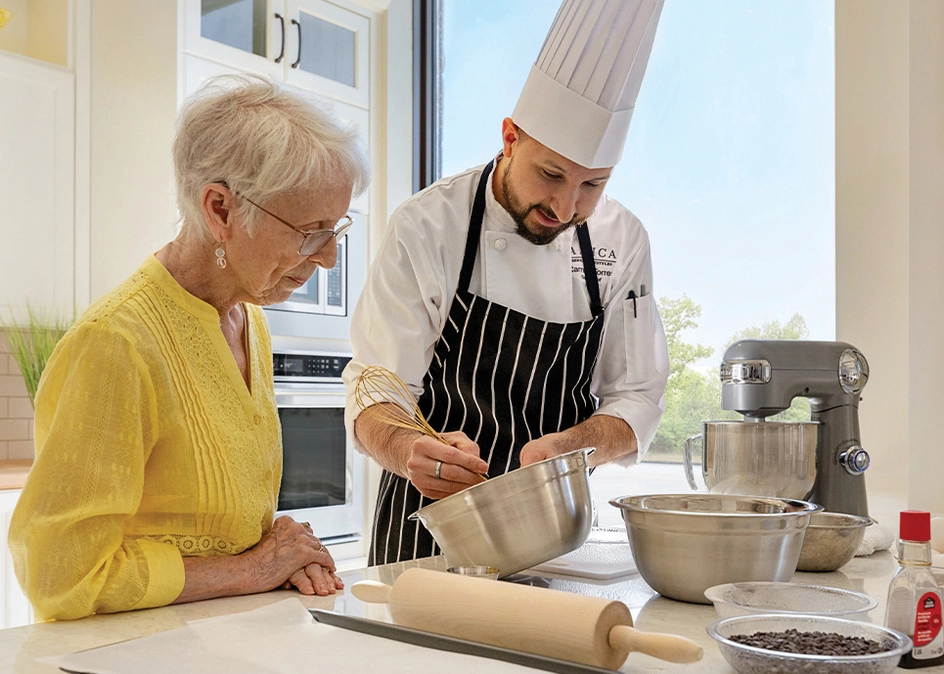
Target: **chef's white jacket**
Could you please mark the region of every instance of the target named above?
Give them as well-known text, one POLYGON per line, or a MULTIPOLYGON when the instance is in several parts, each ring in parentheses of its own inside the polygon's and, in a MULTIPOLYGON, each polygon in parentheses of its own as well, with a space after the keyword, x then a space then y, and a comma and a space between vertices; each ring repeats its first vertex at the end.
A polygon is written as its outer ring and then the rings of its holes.
MULTIPOLYGON (((348 434, 363 452, 353 433, 353 422, 359 412, 354 396, 354 384, 365 367, 376 364, 398 373, 417 398, 422 394, 424 378, 446 321, 457 288, 476 187, 484 167, 478 167, 452 177, 445 178, 407 200, 393 214, 352 317, 351 337, 353 358, 342 375, 347 386, 346 418, 348 434)), ((639 443, 639 458, 649 448, 665 406, 664 394, 669 368, 665 332, 652 295, 652 270, 648 235, 640 221, 621 204, 603 195, 588 221, 605 318, 601 349, 591 383, 591 392, 601 401, 596 413, 622 418, 633 428, 639 443), (638 297, 634 300, 627 299, 631 289, 638 297)), ((567 323, 590 320, 591 314, 580 249, 575 230, 565 231, 551 244, 536 246, 515 233, 515 222, 494 197, 491 186, 495 171, 489 178, 481 237, 469 292, 544 321, 567 323)))

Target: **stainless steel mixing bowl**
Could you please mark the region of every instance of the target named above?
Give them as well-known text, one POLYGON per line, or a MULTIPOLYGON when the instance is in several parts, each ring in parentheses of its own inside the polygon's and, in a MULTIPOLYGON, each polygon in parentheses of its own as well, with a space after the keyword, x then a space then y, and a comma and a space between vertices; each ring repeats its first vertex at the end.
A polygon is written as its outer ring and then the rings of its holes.
POLYGON ((592 508, 587 457, 591 449, 585 448, 532 464, 494 478, 426 506, 409 517, 421 521, 430 532, 451 565, 485 565, 497 568, 502 578, 575 550, 587 539, 591 528, 592 508))
POLYGON ((716 494, 665 494, 622 497, 609 502, 621 510, 636 565, 644 580, 664 597, 695 603, 710 603, 703 593, 710 587, 726 583, 749 581, 788 581, 796 569, 805 531, 813 513, 822 510, 821 506, 802 501, 774 498, 716 494))
POLYGON ((865 529, 874 522, 870 518, 843 513, 819 512, 812 516, 805 534, 797 567, 798 571, 813 572, 826 572, 836 570, 852 560, 864 537, 865 529))
POLYGON ((692 449, 696 439, 701 438, 702 448, 702 477, 708 490, 720 494, 741 494, 792 499, 806 499, 812 491, 816 476, 818 422, 776 422, 763 421, 704 421, 702 435, 689 437, 684 446, 683 461, 687 479, 691 488, 697 490, 692 467, 692 449))

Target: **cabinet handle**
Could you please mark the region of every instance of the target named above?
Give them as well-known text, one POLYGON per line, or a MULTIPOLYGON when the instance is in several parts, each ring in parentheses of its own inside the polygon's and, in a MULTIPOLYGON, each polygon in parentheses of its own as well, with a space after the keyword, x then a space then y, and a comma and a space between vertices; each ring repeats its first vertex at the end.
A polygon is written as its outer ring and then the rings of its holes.
POLYGON ((284 19, 279 13, 275 13, 275 17, 280 21, 281 29, 281 41, 280 52, 277 58, 275 58, 275 63, 280 63, 284 56, 285 52, 285 28, 284 19))
POLYGON ((291 68, 297 68, 300 63, 302 55, 301 56, 302 46, 302 35, 300 22, 299 22, 292 18, 291 23, 297 26, 298 38, 298 50, 297 57, 296 61, 291 64, 291 68))

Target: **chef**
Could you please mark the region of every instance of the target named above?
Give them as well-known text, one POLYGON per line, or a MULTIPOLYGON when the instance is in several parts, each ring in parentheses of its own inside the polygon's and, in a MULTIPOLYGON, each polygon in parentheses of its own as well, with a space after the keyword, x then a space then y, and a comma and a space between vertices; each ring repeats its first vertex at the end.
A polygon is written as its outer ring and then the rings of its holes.
POLYGON ((441 180, 412 197, 393 213, 352 318, 353 359, 346 369, 348 430, 356 445, 383 466, 368 563, 385 564, 439 553, 426 528, 407 517, 424 505, 511 470, 582 447, 595 446, 591 466, 642 453, 649 447, 663 412, 668 363, 665 333, 653 299, 652 267, 647 232, 631 212, 605 194, 605 186, 620 156, 655 34, 663 0, 564 0, 511 117, 502 120, 502 151, 487 164, 441 180), (450 444, 384 422, 373 407, 361 412, 353 395, 359 374, 373 364, 392 370, 408 385, 426 419, 450 444))

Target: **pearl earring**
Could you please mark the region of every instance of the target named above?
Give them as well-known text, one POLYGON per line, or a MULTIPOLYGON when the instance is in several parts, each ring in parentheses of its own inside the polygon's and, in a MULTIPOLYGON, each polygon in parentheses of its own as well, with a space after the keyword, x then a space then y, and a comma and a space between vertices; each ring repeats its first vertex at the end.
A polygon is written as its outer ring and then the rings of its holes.
POLYGON ((227 266, 227 262, 225 258, 225 251, 222 246, 222 242, 220 242, 215 252, 216 258, 216 263, 219 268, 223 269, 227 266))

